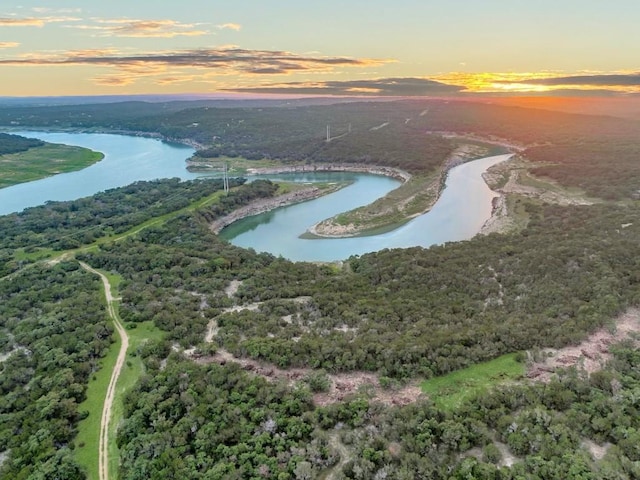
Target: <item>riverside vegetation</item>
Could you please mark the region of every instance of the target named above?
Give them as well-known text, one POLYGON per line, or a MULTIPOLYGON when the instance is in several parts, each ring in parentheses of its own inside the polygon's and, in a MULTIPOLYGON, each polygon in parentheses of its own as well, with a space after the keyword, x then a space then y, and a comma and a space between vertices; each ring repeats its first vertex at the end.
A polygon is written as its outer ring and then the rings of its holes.
MULTIPOLYGON (((336 113, 382 111, 395 118, 430 118, 434 129, 463 133, 477 126, 479 134, 547 145, 529 147, 522 156, 547 162, 532 164, 531 169, 608 201, 586 206, 559 206, 524 197, 511 198, 527 221, 519 231, 435 247, 383 251, 348 259, 342 266, 296 263, 232 246, 210 232, 209 223, 255 198, 272 197, 278 188, 269 182, 235 183, 231 194, 189 211, 183 207, 215 194, 222 186, 220 181, 146 181, 75 202, 53 203, 2 218, 0 305, 2 476, 8 478, 85 478, 74 456, 76 424, 83 415, 77 407, 112 338, 99 295, 99 282, 70 258, 54 265, 39 261, 75 248, 76 259, 122 276, 120 315, 129 329, 148 321, 167 333, 159 340, 151 340, 129 354, 143 359, 145 371, 127 395, 117 440, 120 456, 119 478, 319 478, 530 478, 630 479, 640 476, 639 349, 632 339, 612 348, 613 359, 600 371, 589 375, 577 368, 559 372, 549 383, 500 382, 500 373, 491 373, 494 385, 451 405, 427 397, 404 407, 386 407, 373 400, 366 388, 333 405, 316 406, 313 392, 330 388, 325 372, 374 371, 391 393, 409 379, 437 377, 509 353, 575 344, 600 327, 615 328, 615 317, 640 301, 640 217, 636 198, 638 165, 632 161, 637 125, 614 130, 617 119, 595 119, 502 107, 434 103, 339 105, 336 113), (311 375, 295 382, 269 381, 229 361, 220 364, 214 355, 223 352, 285 368, 305 368, 311 375), (605 186, 597 182, 598 156, 589 149, 594 145, 617 145, 605 186), (112 242, 114 232, 125 232, 150 219, 177 211, 184 212, 112 242), (565 179, 566 168, 580 157, 586 166, 565 179), (561 156, 569 144, 583 155, 561 156), (602 130, 591 130, 601 120, 602 130)), ((333 107, 308 107, 329 115, 333 107)))

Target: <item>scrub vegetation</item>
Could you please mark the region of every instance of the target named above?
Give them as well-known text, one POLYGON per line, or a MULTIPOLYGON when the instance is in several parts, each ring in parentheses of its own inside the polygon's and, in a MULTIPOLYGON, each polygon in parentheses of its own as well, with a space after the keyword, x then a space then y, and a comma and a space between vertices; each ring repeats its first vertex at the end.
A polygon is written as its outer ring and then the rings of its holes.
MULTIPOLYGON (((274 478, 285 479, 336 478, 527 479, 546 478, 631 479, 640 477, 640 390, 638 334, 607 347, 609 361, 590 373, 576 366, 555 371, 546 382, 532 382, 523 375, 526 365, 547 348, 578 344, 596 330, 616 328, 616 318, 640 304, 640 212, 637 195, 640 164, 633 162, 639 126, 628 121, 486 105, 435 101, 380 103, 253 110, 202 108, 157 113, 117 115, 126 106, 94 107, 93 127, 130 128, 204 142, 206 128, 229 123, 237 133, 218 135, 220 154, 233 143, 237 155, 269 157, 282 141, 281 158, 305 143, 306 118, 325 128, 328 119, 341 119, 346 136, 327 141, 318 135, 318 150, 308 149, 309 159, 362 147, 367 162, 432 174, 451 151, 453 141, 432 132, 475 133, 489 140, 519 142, 524 149, 517 167, 527 172, 530 188, 544 189, 535 174, 600 200, 588 205, 558 203, 510 191, 506 202, 520 213, 520 229, 505 235, 492 234, 435 247, 388 250, 350 258, 338 266, 296 262, 231 246, 211 232, 210 223, 243 205, 278 194, 278 186, 270 182, 234 183, 230 196, 216 195, 222 188, 221 181, 147 181, 72 202, 52 203, 0 218, 0 389, 0 475, 4 478, 86 478, 77 434, 87 394, 112 348, 113 330, 107 325, 98 279, 79 268, 78 259, 119 278, 120 315, 132 337, 140 333, 129 360, 126 397, 116 420, 120 478, 274 478), (410 405, 380 404, 366 385, 329 405, 317 401, 341 372, 374 374, 391 397, 407 385, 422 382, 426 394, 410 405), (292 371, 290 377, 259 375, 255 365, 292 371), (421 163, 416 151, 428 143, 439 153, 421 163), (65 256, 66 250, 89 245, 92 249, 65 256), (38 256, 67 258, 56 263, 37 260, 38 256), (415 154, 398 157, 402 143, 415 154), (384 138, 389 131, 403 142, 384 138), (298 125, 291 133, 281 126, 298 125), (369 129, 388 121, 384 129, 369 129)), ((58 119, 71 125, 83 107, 58 109, 58 119)), ((38 118, 43 122, 57 112, 53 108, 38 118)), ((502 177, 503 188, 512 178, 508 171, 502 177)))

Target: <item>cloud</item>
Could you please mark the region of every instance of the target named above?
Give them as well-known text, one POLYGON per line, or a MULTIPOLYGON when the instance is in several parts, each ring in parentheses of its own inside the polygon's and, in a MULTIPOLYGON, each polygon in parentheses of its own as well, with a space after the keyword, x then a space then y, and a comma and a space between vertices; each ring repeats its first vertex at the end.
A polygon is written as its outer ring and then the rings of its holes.
POLYGON ((94 77, 93 82, 97 85, 113 87, 125 86, 134 83, 134 78, 126 76, 110 75, 106 76, 94 77))
POLYGON ((424 78, 410 78, 389 78, 366 80, 344 81, 302 82, 291 82, 250 87, 229 88, 225 91, 231 91, 247 93, 275 94, 328 95, 364 95, 387 96, 422 96, 444 94, 454 94, 460 92, 464 87, 450 85, 424 78))
POLYGON ((51 12, 60 13, 79 13, 83 10, 80 8, 60 8, 56 9, 45 7, 34 7, 30 9, 33 10, 31 11, 38 13, 53 13, 51 12))
POLYGON ((49 23, 73 22, 81 20, 75 17, 62 16, 60 17, 0 17, 0 27, 42 27, 49 23))
POLYGON ((563 72, 551 71, 541 71, 539 72, 478 72, 474 73, 460 72, 453 72, 431 76, 432 79, 451 85, 463 87, 466 94, 476 93, 480 94, 533 95, 539 94, 543 95, 570 96, 586 94, 601 95, 640 92, 640 74, 636 72, 592 72, 569 75, 563 72))
POLYGON ((195 28, 195 24, 188 24, 182 23, 172 20, 145 20, 117 19, 107 20, 101 19, 97 21, 98 25, 81 25, 73 27, 76 28, 99 31, 101 36, 107 36, 137 38, 171 38, 179 36, 200 36, 209 34, 209 32, 195 28))
POLYGON ((242 26, 240 24, 234 23, 224 23, 226 24, 217 25, 215 26, 219 29, 228 29, 237 31, 241 30, 242 26))
POLYGON ((4 17, 0 17, 0 27, 6 26, 13 27, 18 27, 31 26, 42 27, 45 23, 44 19, 40 18, 30 17, 32 18, 24 18, 4 17))
POLYGON ((194 78, 191 76, 170 76, 168 77, 160 77, 155 81, 159 85, 167 85, 184 83, 192 81, 194 78))
POLYGON ((320 70, 337 66, 364 66, 379 65, 389 60, 363 59, 343 57, 306 56, 284 51, 252 50, 237 48, 220 49, 213 48, 133 54, 116 54, 111 50, 70 51, 63 55, 44 55, 39 57, 4 59, 0 60, 0 65, 41 65, 45 66, 86 65, 120 66, 146 64, 216 69, 228 69, 246 73, 252 73, 268 70, 268 73, 286 73, 299 70, 320 70))
POLYGON ((17 42, 0 42, 0 49, 10 48, 14 48, 19 46, 21 44, 17 42))
POLYGON ((613 74, 572 75, 555 77, 523 79, 520 81, 523 83, 538 85, 555 86, 573 86, 577 85, 601 87, 606 86, 640 86, 640 73, 621 74, 615 73, 613 74))
POLYGON ((228 75, 232 74, 253 75, 285 75, 297 72, 315 73, 332 71, 338 67, 367 67, 387 63, 391 60, 343 57, 329 57, 318 55, 305 55, 284 51, 252 50, 235 47, 230 47, 131 54, 126 54, 112 49, 67 51, 63 54, 42 54, 0 59, 0 66, 43 66, 50 67, 81 66, 96 66, 115 69, 116 73, 98 77, 94 80, 101 85, 125 85, 134 81, 136 77, 143 76, 147 77, 161 75, 166 79, 176 77, 178 72, 187 69, 204 71, 208 75, 228 75))

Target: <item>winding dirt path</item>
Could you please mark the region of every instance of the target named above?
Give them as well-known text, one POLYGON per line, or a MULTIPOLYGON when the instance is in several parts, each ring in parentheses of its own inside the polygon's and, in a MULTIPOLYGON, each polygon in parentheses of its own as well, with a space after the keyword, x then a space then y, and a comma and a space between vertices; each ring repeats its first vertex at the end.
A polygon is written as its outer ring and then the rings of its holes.
POLYGON ((79 262, 84 269, 100 277, 103 283, 107 305, 107 309, 109 316, 112 320, 121 339, 121 347, 113 370, 104 401, 100 427, 99 446, 99 480, 109 480, 108 446, 109 426, 111 416, 111 412, 114 399, 117 381, 125 361, 129 343, 129 338, 123 326, 120 321, 113 305, 114 299, 111 292, 111 286, 107 277, 84 262, 79 262))

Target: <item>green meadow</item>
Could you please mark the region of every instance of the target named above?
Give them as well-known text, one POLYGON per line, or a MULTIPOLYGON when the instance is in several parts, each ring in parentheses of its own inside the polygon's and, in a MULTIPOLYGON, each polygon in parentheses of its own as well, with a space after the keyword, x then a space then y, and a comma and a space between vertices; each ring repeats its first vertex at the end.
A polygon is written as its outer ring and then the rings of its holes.
POLYGON ((477 364, 470 367, 424 381, 421 385, 422 389, 437 406, 450 410, 457 408, 466 400, 498 384, 508 381, 514 381, 522 377, 525 372, 525 363, 518 361, 518 353, 513 353, 501 356, 493 360, 477 364))
POLYGON ((0 155, 0 188, 6 187, 20 183, 27 182, 58 174, 79 170, 99 161, 103 158, 103 154, 81 147, 53 144, 45 144, 45 145, 17 153, 0 155))

